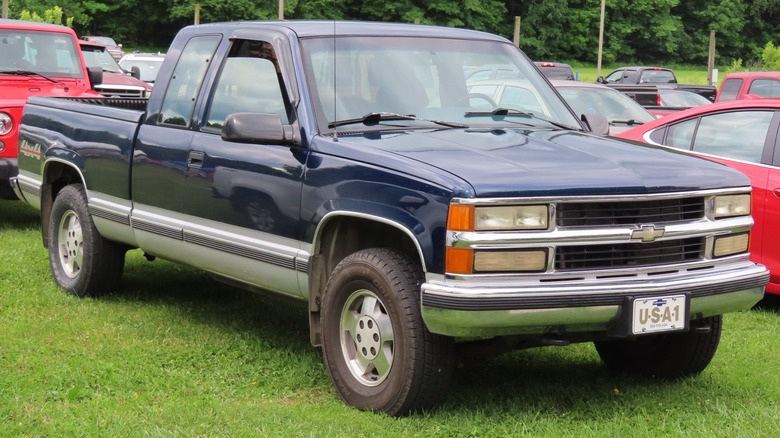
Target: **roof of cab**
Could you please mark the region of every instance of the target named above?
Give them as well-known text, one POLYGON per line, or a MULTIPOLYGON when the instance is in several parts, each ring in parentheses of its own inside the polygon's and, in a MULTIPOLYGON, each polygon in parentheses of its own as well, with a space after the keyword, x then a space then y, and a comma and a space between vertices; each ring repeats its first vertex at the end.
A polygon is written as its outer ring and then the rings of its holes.
POLYGON ((405 36, 451 38, 461 38, 491 40, 509 42, 506 38, 484 32, 473 30, 414 24, 354 21, 326 21, 290 20, 288 21, 245 21, 214 23, 187 26, 184 30, 189 32, 200 33, 207 31, 212 31, 225 33, 240 29, 249 29, 253 28, 264 29, 275 27, 282 31, 286 30, 295 33, 299 38, 330 36, 405 36))
POLYGON ((11 28, 22 30, 45 30, 57 32, 67 32, 75 35, 75 32, 69 27, 60 25, 36 22, 32 22, 12 19, 0 19, 0 28, 10 29, 11 28))

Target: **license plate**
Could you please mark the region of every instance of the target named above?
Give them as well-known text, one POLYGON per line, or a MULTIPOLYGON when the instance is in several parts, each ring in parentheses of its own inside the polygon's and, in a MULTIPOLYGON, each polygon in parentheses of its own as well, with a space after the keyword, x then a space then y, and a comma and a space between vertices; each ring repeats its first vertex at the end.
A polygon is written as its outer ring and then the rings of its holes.
POLYGON ((684 330, 687 319, 686 299, 684 295, 653 297, 637 299, 633 300, 632 330, 635 335, 660 332, 684 330))

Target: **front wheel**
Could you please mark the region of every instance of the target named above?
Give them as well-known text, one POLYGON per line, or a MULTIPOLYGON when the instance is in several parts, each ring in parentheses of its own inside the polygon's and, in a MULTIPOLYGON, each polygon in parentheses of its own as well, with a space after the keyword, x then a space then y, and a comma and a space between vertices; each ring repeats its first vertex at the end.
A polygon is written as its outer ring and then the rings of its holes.
POLYGON ((348 256, 335 268, 324 291, 321 311, 322 333, 322 346, 325 363, 336 390, 344 401, 361 409, 386 412, 391 415, 404 415, 410 412, 435 408, 444 398, 451 378, 454 361, 452 339, 430 333, 424 325, 419 308, 419 289, 422 279, 422 272, 410 258, 393 249, 375 248, 360 251, 348 256))
POLYGON ((718 346, 722 330, 722 315, 717 315, 694 322, 695 326, 688 332, 648 335, 629 340, 615 340, 594 342, 596 350, 607 367, 614 371, 654 376, 664 378, 676 378, 699 374, 706 368, 714 356, 718 346))
POLYGON ((117 287, 122 274, 126 249, 123 245, 104 239, 99 233, 88 210, 86 193, 83 185, 75 184, 64 187, 58 194, 51 210, 48 245, 50 266, 55 281, 59 287, 70 293, 80 297, 105 293, 117 287))

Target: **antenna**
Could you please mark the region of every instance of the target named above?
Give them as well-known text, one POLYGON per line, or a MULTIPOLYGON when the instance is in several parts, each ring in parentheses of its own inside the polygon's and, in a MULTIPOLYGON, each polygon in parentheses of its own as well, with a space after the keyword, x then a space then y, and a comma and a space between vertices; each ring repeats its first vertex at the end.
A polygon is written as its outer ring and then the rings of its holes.
MULTIPOLYGON (((333 94, 334 92, 333 101, 333 113, 334 121, 338 119, 336 117, 337 105, 336 103, 338 91, 337 86, 338 83, 337 79, 337 75, 336 36, 336 21, 334 18, 333 23, 333 94)), ((337 132, 338 128, 336 125, 333 129, 333 141, 338 141, 338 134, 337 132)), ((335 10, 335 0, 333 0, 334 6, 334 12, 335 10)))

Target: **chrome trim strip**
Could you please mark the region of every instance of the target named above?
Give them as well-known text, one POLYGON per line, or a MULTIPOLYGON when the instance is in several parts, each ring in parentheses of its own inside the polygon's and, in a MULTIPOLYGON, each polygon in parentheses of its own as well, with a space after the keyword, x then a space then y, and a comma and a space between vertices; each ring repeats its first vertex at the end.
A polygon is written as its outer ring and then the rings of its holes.
POLYGON ((688 288, 695 289, 711 285, 716 285, 744 279, 757 279, 765 284, 768 280, 768 270, 763 266, 747 261, 722 266, 721 269, 674 273, 655 277, 651 281, 648 277, 603 279, 586 279, 557 282, 500 282, 496 281, 468 282, 453 280, 428 280, 421 286, 421 293, 424 301, 429 296, 436 296, 443 300, 451 299, 458 302, 465 298, 472 300, 476 303, 482 300, 518 299, 564 297, 589 296, 601 294, 624 295, 647 294, 658 294, 670 289, 677 290, 688 288))
POLYGON ((172 227, 161 225, 161 224, 136 218, 132 218, 131 223, 132 228, 135 229, 170 238, 181 241, 184 241, 184 229, 172 227))
MULTIPOLYGON (((632 237, 632 233, 640 228, 633 226, 611 226, 577 229, 552 229, 548 231, 502 232, 489 232, 481 231, 465 232, 448 230, 446 236, 446 244, 453 247, 479 249, 519 249, 542 245, 553 245, 557 246, 570 245, 578 246, 590 243, 637 243, 641 241, 632 237)), ((700 220, 695 222, 679 224, 668 224, 664 226, 664 236, 655 239, 655 241, 673 240, 691 237, 708 237, 713 235, 744 232, 749 232, 754 222, 751 216, 743 216, 712 221, 708 220, 700 220)))
MULTIPOLYGON (((398 229, 405 234, 411 239, 417 250, 423 272, 427 271, 425 264, 425 258, 421 247, 415 235, 408 229, 398 222, 392 221, 386 218, 358 212, 339 210, 326 213, 318 224, 314 234, 313 240, 318 246, 320 241, 323 228, 331 219, 344 216, 349 217, 353 217, 370 220, 386 224, 398 229)), ((320 249, 317 245, 312 252, 316 252, 320 249)))
POLYGON ((201 234, 195 233, 186 230, 182 233, 184 242, 193 244, 218 251, 243 257, 278 266, 291 270, 296 268, 294 257, 277 254, 268 251, 256 249, 251 247, 228 242, 212 238, 201 234))
POLYGON ((469 310, 473 311, 494 310, 531 309, 562 308, 619 305, 623 303, 627 295, 637 298, 670 294, 684 294, 694 297, 700 297, 727 293, 732 291, 764 287, 768 282, 770 273, 766 273, 748 276, 740 276, 702 284, 679 284, 662 287, 613 290, 606 293, 580 294, 564 294, 555 296, 531 294, 527 296, 514 296, 510 297, 496 296, 480 297, 476 299, 472 296, 449 296, 435 294, 429 290, 422 295, 422 305, 427 307, 456 310, 469 310))
MULTIPOLYGON (((271 234, 201 219, 154 207, 136 205, 132 212, 131 221, 133 229, 173 239, 186 245, 192 245, 206 250, 215 251, 222 254, 237 256, 243 259, 257 261, 288 270, 292 273, 297 272, 307 273, 309 254, 299 248, 303 243, 284 238, 275 238, 271 234)), ((163 257, 170 252, 179 252, 178 246, 172 243, 146 241, 144 249, 163 257)), ((238 281, 247 281, 239 275, 223 274, 238 281)), ((210 265, 216 264, 213 260, 201 267, 208 270, 210 265)), ((208 255, 204 252, 202 256, 204 260, 208 260, 208 255)), ((245 270, 250 271, 253 269, 246 266, 245 270)), ((255 274, 247 273, 250 277, 255 274)))
POLYGON ((452 198, 451 204, 476 205, 530 204, 553 203, 583 202, 624 201, 650 201, 668 199, 695 197, 703 197, 744 193, 750 193, 752 189, 749 185, 744 187, 715 189, 680 192, 661 193, 627 194, 623 195, 619 194, 574 196, 522 197, 492 198, 452 198))

